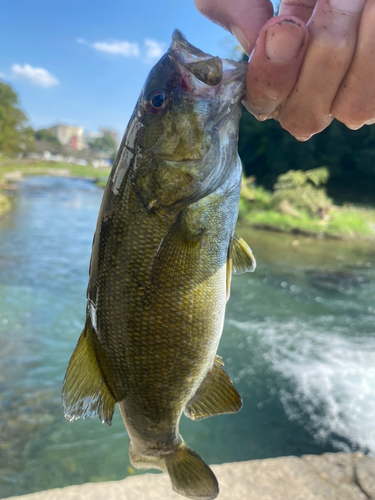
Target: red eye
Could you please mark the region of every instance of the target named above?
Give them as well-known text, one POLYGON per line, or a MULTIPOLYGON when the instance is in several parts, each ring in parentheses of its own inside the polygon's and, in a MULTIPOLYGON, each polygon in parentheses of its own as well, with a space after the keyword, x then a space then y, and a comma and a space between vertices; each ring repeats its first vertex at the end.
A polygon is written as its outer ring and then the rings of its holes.
POLYGON ((168 94, 162 89, 156 89, 151 92, 145 102, 145 107, 146 111, 152 115, 157 115, 162 113, 166 108, 168 104, 169 100, 168 94))

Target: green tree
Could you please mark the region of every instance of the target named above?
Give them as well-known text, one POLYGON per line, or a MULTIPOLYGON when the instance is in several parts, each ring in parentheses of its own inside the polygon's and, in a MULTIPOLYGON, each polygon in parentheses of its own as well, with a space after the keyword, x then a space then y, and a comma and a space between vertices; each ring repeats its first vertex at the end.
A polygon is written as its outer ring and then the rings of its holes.
POLYGON ((108 131, 104 131, 102 136, 92 140, 89 144, 90 148, 98 152, 104 152, 112 157, 118 150, 118 146, 112 134, 108 131))
POLYGON ((39 141, 43 141, 52 144, 50 145, 56 147, 61 146, 60 142, 57 138, 50 130, 46 129, 40 129, 35 132, 35 139, 39 141))
POLYGON ((27 125, 27 118, 23 111, 18 106, 18 97, 11 86, 0 81, 0 151, 7 155, 12 155, 28 149, 32 149, 33 145, 33 131, 31 127, 27 125))

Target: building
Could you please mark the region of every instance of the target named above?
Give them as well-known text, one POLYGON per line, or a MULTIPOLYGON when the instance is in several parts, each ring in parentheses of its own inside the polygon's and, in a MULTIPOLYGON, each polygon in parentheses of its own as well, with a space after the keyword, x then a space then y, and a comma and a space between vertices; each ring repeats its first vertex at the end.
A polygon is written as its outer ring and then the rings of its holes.
POLYGON ((60 125, 56 125, 49 129, 56 137, 62 145, 66 145, 70 146, 74 150, 80 151, 85 147, 84 138, 84 131, 83 127, 78 126, 60 125))

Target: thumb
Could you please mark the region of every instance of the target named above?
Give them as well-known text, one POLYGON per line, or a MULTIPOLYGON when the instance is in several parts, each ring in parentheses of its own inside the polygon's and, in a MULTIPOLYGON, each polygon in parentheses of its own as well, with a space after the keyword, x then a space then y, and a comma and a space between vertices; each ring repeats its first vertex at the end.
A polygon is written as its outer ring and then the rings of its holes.
POLYGON ((235 36, 247 54, 250 54, 254 46, 258 36, 265 22, 273 16, 273 7, 270 0, 195 0, 195 4, 198 10, 206 17, 230 32, 235 36))

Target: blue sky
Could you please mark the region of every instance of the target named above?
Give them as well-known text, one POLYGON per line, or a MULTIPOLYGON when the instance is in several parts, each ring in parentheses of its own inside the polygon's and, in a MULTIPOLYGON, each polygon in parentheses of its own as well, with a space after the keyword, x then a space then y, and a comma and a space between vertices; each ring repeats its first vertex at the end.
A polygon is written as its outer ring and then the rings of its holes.
POLYGON ((64 123, 83 126, 85 131, 96 131, 101 127, 116 128, 122 135, 148 72, 169 45, 173 30, 178 27, 194 45, 209 53, 223 57, 232 57, 236 41, 231 35, 199 14, 192 0, 129 1, 125 0, 67 0, 60 2, 41 0, 13 0, 2 3, 0 23, 0 79, 11 84, 18 94, 22 108, 35 128, 47 127, 57 123, 64 123))

